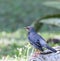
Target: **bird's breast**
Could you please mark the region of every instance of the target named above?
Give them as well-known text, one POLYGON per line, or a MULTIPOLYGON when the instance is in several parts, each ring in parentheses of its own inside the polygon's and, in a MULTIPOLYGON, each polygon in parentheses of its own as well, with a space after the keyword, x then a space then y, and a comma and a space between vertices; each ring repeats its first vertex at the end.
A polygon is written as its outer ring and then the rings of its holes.
POLYGON ((37 39, 37 37, 35 33, 31 33, 28 35, 28 39, 31 41, 35 42, 37 39))

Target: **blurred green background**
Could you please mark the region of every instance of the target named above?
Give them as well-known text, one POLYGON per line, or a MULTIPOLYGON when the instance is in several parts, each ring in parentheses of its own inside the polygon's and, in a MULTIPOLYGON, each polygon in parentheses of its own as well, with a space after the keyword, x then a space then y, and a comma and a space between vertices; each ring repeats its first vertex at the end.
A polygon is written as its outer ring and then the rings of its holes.
MULTIPOLYGON (((60 0, 0 0, 0 60, 4 61, 4 60, 8 61, 9 60, 16 61, 14 60, 19 61, 19 60, 23 61, 27 61, 27 57, 29 56, 32 51, 33 53, 33 49, 32 47, 29 43, 27 37, 27 31, 23 28, 26 26, 30 25, 34 25, 35 27, 37 26, 37 28, 39 28, 39 34, 41 34, 45 39, 46 40, 49 38, 53 38, 55 37, 60 38, 57 36, 60 36, 60 0), (36 25, 35 26, 36 21, 39 19, 42 18, 43 27, 42 25, 40 30, 40 28, 36 25), (52 18, 50 18, 49 14, 50 16, 51 14, 52 18), (44 16, 46 16, 46 19, 44 19, 44 16), (54 14, 56 16, 53 16, 54 14)), ((53 46, 57 46, 60 45, 60 44, 53 44, 53 43, 49 45, 53 46)), ((39 25, 38 21, 37 24, 39 25)))

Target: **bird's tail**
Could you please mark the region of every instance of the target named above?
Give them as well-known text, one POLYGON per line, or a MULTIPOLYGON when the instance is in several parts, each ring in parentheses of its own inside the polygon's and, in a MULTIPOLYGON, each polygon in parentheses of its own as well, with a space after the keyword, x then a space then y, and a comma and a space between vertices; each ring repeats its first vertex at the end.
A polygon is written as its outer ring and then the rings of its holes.
POLYGON ((57 52, 55 49, 50 47, 51 46, 46 45, 46 48, 52 51, 53 52, 57 52))

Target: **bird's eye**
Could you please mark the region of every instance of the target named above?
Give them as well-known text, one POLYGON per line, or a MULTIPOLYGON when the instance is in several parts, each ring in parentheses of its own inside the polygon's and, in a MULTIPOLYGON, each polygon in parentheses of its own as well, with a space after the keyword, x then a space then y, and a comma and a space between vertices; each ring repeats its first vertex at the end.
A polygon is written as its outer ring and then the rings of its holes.
POLYGON ((30 30, 29 29, 28 26, 26 29, 30 30))

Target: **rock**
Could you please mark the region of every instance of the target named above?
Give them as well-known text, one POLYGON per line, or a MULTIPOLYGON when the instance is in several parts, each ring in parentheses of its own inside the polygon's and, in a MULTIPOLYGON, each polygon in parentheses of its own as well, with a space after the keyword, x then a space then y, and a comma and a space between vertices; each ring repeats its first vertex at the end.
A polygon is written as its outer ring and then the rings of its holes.
MULTIPOLYGON (((32 57, 32 54, 29 58, 28 61, 60 61, 60 50, 59 52, 60 48, 59 50, 60 46, 57 47, 55 47, 57 51, 58 52, 54 53, 53 52, 49 54, 40 54, 40 55, 36 57, 32 57)), ((33 52, 33 54, 34 54, 34 53, 33 52)))

